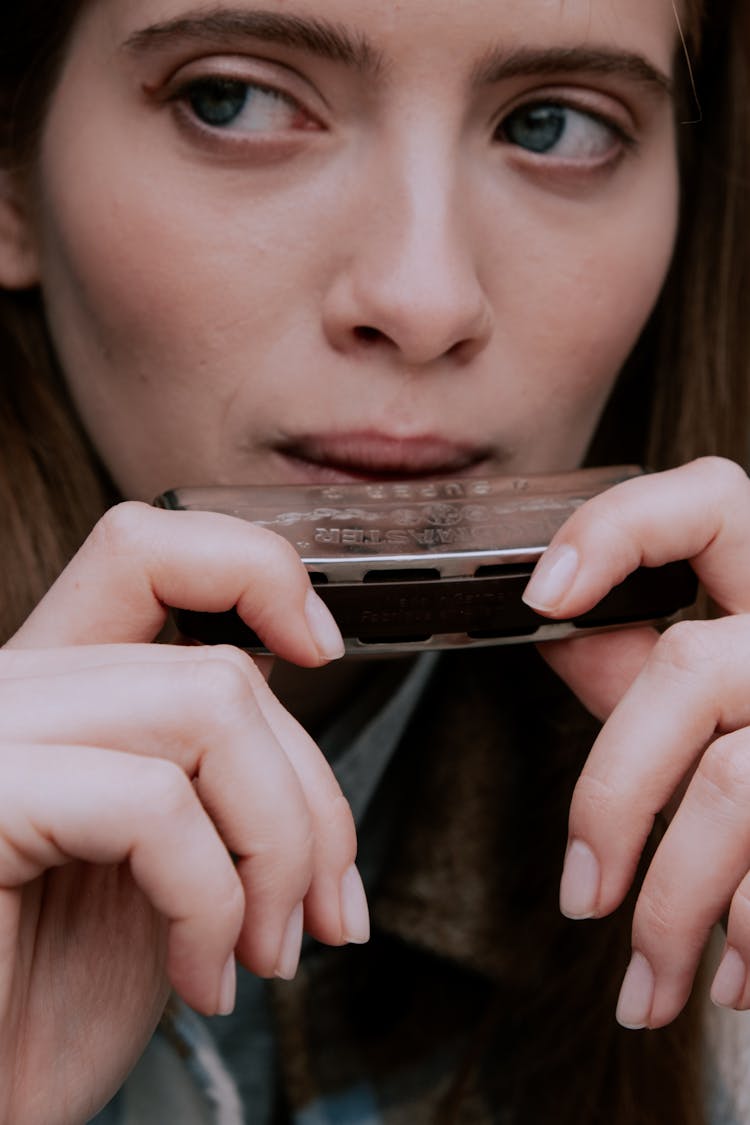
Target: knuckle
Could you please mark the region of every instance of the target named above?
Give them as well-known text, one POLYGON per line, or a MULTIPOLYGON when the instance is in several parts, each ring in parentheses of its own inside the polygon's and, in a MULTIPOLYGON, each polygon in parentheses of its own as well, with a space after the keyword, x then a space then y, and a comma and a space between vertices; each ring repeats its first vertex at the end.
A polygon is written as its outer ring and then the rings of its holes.
POLYGON ((303 812, 294 826, 293 832, 277 843, 271 865, 287 871, 298 871, 305 881, 309 882, 316 858, 317 840, 310 815, 303 812))
POLYGON ((316 852, 316 838, 311 824, 303 816, 295 822, 293 828, 282 836, 278 833, 267 835, 264 840, 255 838, 249 857, 253 872, 251 884, 255 891, 274 897, 280 893, 286 895, 290 888, 294 888, 294 897, 301 898, 309 887, 315 866, 316 852))
POLYGON ((571 805, 571 821, 577 821, 585 817, 587 824, 593 820, 609 822, 614 807, 617 802, 614 790, 601 779, 590 774, 584 772, 578 780, 571 805))
POLYGON ((252 668, 252 662, 249 656, 245 652, 230 644, 225 643, 212 646, 212 651, 215 656, 230 663, 241 671, 246 677, 250 668, 252 668))
POLYGON ((255 711, 257 707, 246 665, 227 653, 223 646, 221 650, 204 650, 196 663, 192 665, 191 690, 194 690, 202 712, 210 714, 212 721, 220 723, 231 716, 236 716, 237 711, 250 707, 255 711))
POLYGON ((711 642, 711 636, 706 622, 691 620, 683 620, 670 625, 661 636, 649 658, 652 669, 685 675, 704 675, 707 669, 714 669, 716 657, 715 647, 711 642))
POLYGON ((728 936, 733 944, 738 945, 742 948, 747 950, 750 943, 750 887, 744 881, 733 895, 730 909, 728 931, 728 936))
POLYGON ((633 944, 644 950, 664 948, 667 941, 674 936, 675 920, 672 904, 667 892, 656 884, 641 892, 635 912, 633 926, 633 944))
POLYGON ((299 612, 303 595, 310 583, 303 563, 294 547, 276 533, 263 528, 249 529, 258 534, 254 542, 254 555, 257 566, 256 581, 248 585, 238 600, 237 611, 262 637, 276 635, 279 629, 299 612))
POLYGON ((748 476, 744 469, 736 462, 724 457, 710 455, 699 459, 694 463, 710 473, 715 486, 723 493, 731 495, 738 492, 743 495, 747 493, 749 481, 748 476))
POLYGON ((703 755, 698 765, 697 776, 724 800, 734 805, 750 798, 750 758, 744 737, 725 736, 715 740, 703 755))
POLYGON ((204 662, 200 665, 205 673, 206 668, 211 669, 218 663, 234 670, 247 686, 251 682, 254 666, 251 659, 246 653, 230 644, 223 643, 214 645, 196 646, 190 650, 198 662, 204 662))
POLYGON ((228 924, 238 933, 244 917, 246 904, 245 892, 235 870, 231 868, 226 877, 226 885, 222 890, 219 897, 218 908, 228 924))
POLYGON ((255 857, 271 863, 279 863, 283 865, 293 865, 312 856, 316 846, 316 825, 312 814, 301 794, 274 810, 261 821, 256 819, 252 826, 252 841, 248 842, 247 851, 255 857))
POLYGON ((107 554, 120 555, 129 553, 142 538, 146 514, 151 512, 150 506, 138 501, 124 501, 110 508, 101 518, 95 526, 89 538, 89 545, 95 549, 103 549, 107 554))
POLYGON ((280 557, 288 567, 296 572, 301 576, 306 574, 304 566, 297 551, 290 542, 275 533, 273 537, 277 548, 280 553, 280 557))
POLYGON ((310 867, 312 865, 316 850, 317 838, 311 814, 307 809, 303 807, 296 821, 293 834, 286 840, 283 849, 290 862, 310 867))
POLYGON ((323 818, 323 827, 327 834, 349 854, 353 856, 356 851, 356 830, 350 805, 345 796, 341 793, 328 801, 323 818))
POLYGON ((248 529, 256 536, 256 549, 262 550, 264 565, 268 567, 269 576, 275 575, 285 581, 304 578, 306 574, 304 566, 297 551, 290 542, 277 533, 267 528, 253 527, 248 529))
POLYGON ((193 808, 197 801, 194 789, 184 771, 176 764, 167 759, 143 759, 142 767, 147 776, 144 790, 139 796, 139 812, 151 813, 158 821, 180 817, 193 808))
POLYGON ((608 559, 615 570, 625 576, 641 562, 640 546, 633 532, 634 517, 639 508, 637 487, 641 481, 635 479, 620 482, 587 502, 569 521, 584 515, 588 522, 588 532, 594 537, 597 551, 606 551, 608 559))

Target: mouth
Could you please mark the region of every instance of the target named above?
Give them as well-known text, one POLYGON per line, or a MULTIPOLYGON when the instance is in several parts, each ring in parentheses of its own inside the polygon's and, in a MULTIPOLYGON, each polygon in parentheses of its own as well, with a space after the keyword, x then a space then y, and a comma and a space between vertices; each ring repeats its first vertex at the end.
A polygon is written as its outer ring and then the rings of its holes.
POLYGON ((302 474, 305 482, 316 483, 421 479, 430 477, 467 475, 478 472, 490 460, 491 450, 431 436, 400 438, 373 432, 365 431, 340 434, 309 435, 278 445, 276 450, 296 472, 302 474))

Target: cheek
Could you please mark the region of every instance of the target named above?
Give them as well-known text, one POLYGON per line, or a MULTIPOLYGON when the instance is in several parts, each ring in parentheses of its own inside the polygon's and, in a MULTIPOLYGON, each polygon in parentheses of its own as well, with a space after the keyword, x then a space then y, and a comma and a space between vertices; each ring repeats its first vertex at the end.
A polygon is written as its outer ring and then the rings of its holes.
POLYGON ((577 208, 566 201, 527 198, 525 208, 517 201, 514 226, 495 247, 496 259, 505 264, 493 274, 493 304, 497 312, 497 371, 512 372, 512 387, 498 378, 494 397, 512 435, 512 450, 518 464, 528 471, 551 471, 580 464, 623 365, 639 337, 658 299, 673 253, 678 208, 676 171, 671 161, 662 165, 644 189, 603 199, 601 205, 577 208))
POLYGON ((535 362, 540 387, 564 417, 574 418, 582 409, 594 423, 626 358, 637 341, 657 301, 672 259, 678 212, 677 171, 673 160, 667 161, 630 196, 621 189, 615 198, 603 197, 601 205, 579 212, 552 202, 543 216, 537 210, 530 225, 520 231, 518 284, 510 291, 508 323, 515 325, 516 341, 535 362), (533 237, 541 227, 549 232, 548 240, 533 237), (520 247, 524 244, 535 248, 524 254, 520 247))
POLYGON ((181 356, 194 356, 199 333, 210 341, 214 324, 217 334, 225 323, 237 319, 240 307, 246 312, 253 307, 247 276, 240 275, 231 255, 214 253, 218 240, 204 224, 200 239, 195 230, 195 211, 181 215, 175 204, 139 196, 140 186, 124 199, 112 184, 93 184, 73 198, 63 193, 47 200, 47 222, 44 229, 44 274, 47 293, 60 310, 59 327, 68 347, 87 349, 106 360, 113 373, 126 372, 134 362, 148 370, 151 358, 161 369, 166 355, 174 356, 174 370, 179 373, 181 356))
POLYGON ((48 150, 42 166, 43 187, 39 194, 39 224, 44 289, 50 326, 72 393, 84 422, 119 484, 140 478, 139 463, 170 462, 159 475, 169 482, 186 471, 171 466, 177 450, 188 444, 196 460, 215 466, 234 398, 253 372, 256 399, 264 394, 262 356, 283 336, 290 305, 287 293, 299 290, 293 246, 274 243, 272 232, 278 229, 278 216, 237 214, 217 204, 206 187, 187 186, 165 171, 150 177, 143 172, 144 162, 133 161, 140 174, 122 164, 122 153, 80 138, 80 143, 48 150))
MULTIPOLYGON (((167 482, 185 478, 192 466, 179 464, 180 450, 189 449, 198 461, 205 461, 216 446, 216 415, 232 392, 231 376, 217 358, 218 333, 207 329, 221 314, 228 315, 224 300, 212 300, 195 280, 207 259, 191 239, 175 239, 172 226, 160 221, 160 200, 139 198, 137 184, 126 199, 127 181, 115 191, 93 173, 73 195, 60 187, 42 199, 43 278, 48 321, 70 390, 84 424, 123 494, 148 499, 167 482)), ((48 182, 58 185, 68 182, 58 175, 48 182)))
POLYGON ((165 146, 160 133, 124 112, 116 94, 105 85, 93 106, 84 79, 72 80, 62 88, 50 116, 42 148, 39 192, 42 269, 51 319, 57 328, 62 352, 71 354, 70 372, 102 362, 116 387, 118 376, 131 376, 135 368, 142 380, 168 371, 176 389, 196 364, 211 365, 224 339, 262 337, 264 325, 280 316, 295 266, 289 249, 274 245, 274 233, 288 228, 288 219, 272 207, 248 208, 246 183, 240 175, 235 185, 208 167, 193 167, 165 146))

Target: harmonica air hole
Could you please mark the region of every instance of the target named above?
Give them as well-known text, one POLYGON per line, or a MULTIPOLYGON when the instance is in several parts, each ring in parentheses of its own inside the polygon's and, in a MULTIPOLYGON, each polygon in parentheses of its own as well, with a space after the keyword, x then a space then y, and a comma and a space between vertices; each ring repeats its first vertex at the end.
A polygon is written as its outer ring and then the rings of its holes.
POLYGON ((533 628, 524 627, 518 628, 512 628, 500 627, 493 630, 471 630, 467 631, 467 635, 470 639, 477 640, 486 640, 515 637, 520 638, 524 637, 531 638, 537 630, 533 628))
POLYGON ((384 569, 380 569, 367 571, 362 579, 363 583, 415 582, 439 580, 441 576, 439 570, 435 568, 384 569))
POLYGON ((526 577, 530 576, 533 567, 532 563, 525 564, 513 563, 503 564, 484 565, 477 568, 474 572, 474 577, 479 578, 507 578, 526 577))
POLYGON ((310 571, 308 573, 310 581, 313 586, 318 585, 324 585, 328 583, 329 579, 328 575, 322 572, 310 571))
POLYGON ((410 634, 398 635, 357 637, 358 643, 366 646, 389 645, 395 645, 424 644, 430 641, 432 634, 410 634))
MULTIPOLYGON (((607 615, 606 623, 608 628, 612 627, 632 625, 640 623, 644 623, 644 616, 642 612, 633 611, 633 613, 617 615, 607 615)), ((585 629, 589 629, 597 622, 588 614, 581 617, 571 619, 571 624, 577 628, 585 629)))

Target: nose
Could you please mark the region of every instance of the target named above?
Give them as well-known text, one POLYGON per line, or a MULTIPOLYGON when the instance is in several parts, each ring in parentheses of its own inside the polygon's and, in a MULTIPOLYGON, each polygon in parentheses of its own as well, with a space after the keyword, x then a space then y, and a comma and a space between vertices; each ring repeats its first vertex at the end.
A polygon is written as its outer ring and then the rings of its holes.
POLYGON ((358 177, 366 185, 359 199, 345 205, 337 269, 323 301, 324 330, 333 348, 352 355, 379 349, 409 368, 422 368, 448 357, 457 363, 469 361, 485 347, 492 330, 492 309, 478 273, 478 248, 472 245, 470 208, 463 200, 455 160, 440 159, 438 152, 425 150, 408 160, 374 161, 375 168, 360 169, 358 177))

